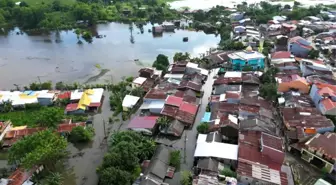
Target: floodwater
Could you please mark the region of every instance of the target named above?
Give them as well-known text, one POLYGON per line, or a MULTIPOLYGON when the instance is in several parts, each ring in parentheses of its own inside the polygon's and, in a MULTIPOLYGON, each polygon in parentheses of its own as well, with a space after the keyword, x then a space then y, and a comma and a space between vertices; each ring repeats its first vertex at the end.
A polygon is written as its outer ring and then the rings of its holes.
POLYGON ((14 88, 13 83, 22 87, 32 82, 37 82, 39 77, 41 81, 50 80, 54 82, 60 81, 69 82, 78 82, 82 83, 86 82, 89 78, 98 74, 97 64, 104 69, 111 70, 95 83, 108 81, 117 81, 124 76, 136 75, 138 69, 142 66, 147 66, 152 64, 158 54, 168 55, 171 60, 175 52, 188 52, 195 56, 199 56, 200 53, 204 53, 211 47, 216 47, 220 40, 220 38, 213 35, 208 35, 202 32, 198 32, 183 30, 175 30, 175 33, 163 33, 162 37, 153 37, 153 34, 147 31, 153 26, 150 24, 144 25, 144 33, 140 34, 140 29, 133 25, 132 31, 133 39, 131 39, 131 30, 128 24, 110 23, 98 25, 93 32, 107 36, 100 39, 94 38, 91 44, 84 41, 82 45, 78 44, 76 34, 72 31, 50 32, 52 33, 35 35, 25 33, 17 35, 18 28, 4 35, 0 35, 0 72, 3 76, 0 79, 1 89, 10 88, 14 88), (182 41, 183 37, 188 37, 190 41, 186 42, 182 41))

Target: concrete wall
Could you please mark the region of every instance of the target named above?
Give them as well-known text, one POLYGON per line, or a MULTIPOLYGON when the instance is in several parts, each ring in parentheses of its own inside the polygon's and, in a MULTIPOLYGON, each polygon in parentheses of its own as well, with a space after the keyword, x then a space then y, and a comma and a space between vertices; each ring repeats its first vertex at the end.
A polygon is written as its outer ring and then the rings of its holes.
POLYGON ((245 66, 249 66, 253 67, 254 70, 257 70, 259 67, 259 69, 263 69, 264 67, 264 59, 262 58, 258 59, 252 59, 247 61, 243 60, 239 59, 235 59, 231 60, 232 66, 233 66, 233 70, 242 70, 245 66), (247 62, 247 65, 246 63, 247 62))
POLYGON ((149 130, 144 128, 132 128, 129 130, 132 130, 138 132, 144 133, 150 135, 152 135, 152 131, 149 130))

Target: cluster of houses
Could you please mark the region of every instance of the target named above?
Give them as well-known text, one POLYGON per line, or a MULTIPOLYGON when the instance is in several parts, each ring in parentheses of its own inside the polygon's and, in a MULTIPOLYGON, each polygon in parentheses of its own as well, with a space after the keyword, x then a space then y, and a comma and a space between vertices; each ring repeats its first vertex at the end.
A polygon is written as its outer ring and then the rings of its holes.
POLYGON ((336 85, 335 74, 330 66, 322 60, 318 59, 314 60, 295 57, 288 51, 280 51, 271 54, 271 65, 278 67, 280 71, 275 76, 278 88, 277 90, 280 95, 278 102, 281 116, 283 121, 285 137, 289 145, 287 149, 292 152, 300 154, 303 159, 330 174, 331 177, 335 177, 335 170, 334 165, 336 161, 336 141, 335 126, 330 118, 336 116, 336 85))
POLYGON ((231 71, 223 72, 219 71, 213 85, 213 91, 208 104, 209 107, 202 120, 203 124, 209 124, 209 133, 198 135, 196 147, 194 155, 195 161, 195 176, 192 184, 226 184, 221 182, 222 175, 223 170, 235 171, 237 175, 236 179, 232 178, 231 184, 247 184, 292 184, 293 180, 287 166, 283 165, 285 154, 284 140, 280 136, 280 126, 273 113, 277 111, 272 105, 272 103, 258 96, 259 92, 260 79, 261 72, 249 72, 231 71))
POLYGON ((157 71, 156 69, 148 68, 140 69, 138 77, 133 80, 132 87, 142 87, 146 93, 141 101, 139 97, 128 95, 124 97, 123 104, 123 109, 128 110, 138 105, 138 114, 131 119, 128 125, 128 129, 140 132, 149 135, 157 134, 159 131, 163 134, 177 137, 181 136, 185 127, 192 127, 195 120, 202 95, 202 86, 209 71, 199 68, 196 64, 188 62, 176 62, 170 66, 168 72, 161 78, 162 71, 157 71), (158 123, 158 118, 165 116, 171 121, 168 128, 160 129, 158 123))

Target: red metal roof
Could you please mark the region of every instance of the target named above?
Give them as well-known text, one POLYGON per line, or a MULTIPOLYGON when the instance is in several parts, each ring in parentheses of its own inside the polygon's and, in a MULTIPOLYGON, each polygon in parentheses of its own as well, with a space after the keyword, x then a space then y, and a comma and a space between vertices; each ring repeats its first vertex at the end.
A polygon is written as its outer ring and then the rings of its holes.
POLYGON ((319 134, 315 135, 312 139, 307 142, 306 143, 305 145, 309 148, 319 153, 322 153, 324 157, 328 159, 329 160, 336 160, 336 144, 335 146, 336 140, 336 133, 327 133, 323 134, 319 134))
POLYGON ((166 99, 167 95, 166 95, 165 91, 164 91, 157 89, 151 89, 144 97, 144 99, 166 99))
POLYGON ((64 124, 59 124, 58 127, 57 132, 62 133, 67 132, 71 132, 73 128, 78 127, 76 126, 81 126, 85 127, 86 126, 85 122, 79 122, 81 123, 77 123, 67 124, 68 123, 64 124))
POLYGON ((25 181, 29 179, 37 168, 31 169, 33 170, 26 171, 26 170, 22 168, 19 168, 15 170, 8 178, 8 179, 12 179, 11 180, 8 185, 22 185, 25 181))
POLYGON ((269 155, 265 155, 265 153, 260 151, 261 142, 260 144, 261 136, 261 132, 253 131, 244 131, 239 133, 239 146, 238 157, 238 161, 241 160, 242 162, 246 162, 258 164, 258 163, 267 166, 272 169, 274 169, 279 171, 281 167, 283 160, 280 164, 279 161, 280 161, 277 157, 279 156, 269 155))
POLYGON ((174 95, 177 97, 181 97, 181 99, 184 95, 184 91, 179 91, 181 90, 177 91, 174 95))
POLYGON ((163 108, 161 112, 161 114, 167 116, 175 118, 176 114, 178 110, 178 107, 173 106, 169 105, 166 104, 163 108))
POLYGON ((70 91, 66 91, 64 92, 57 95, 59 96, 56 96, 60 99, 70 99, 71 93, 70 91))
POLYGON ((152 129, 156 124, 156 122, 159 117, 157 116, 145 116, 143 117, 137 116, 133 118, 128 125, 127 129, 128 128, 145 128, 152 129))
POLYGON ((165 103, 165 104, 174 106, 178 107, 182 104, 183 100, 183 98, 171 95, 169 95, 166 100, 165 103))
POLYGON ((195 115, 197 114, 198 106, 198 105, 193 104, 185 102, 183 103, 182 103, 179 109, 181 111, 187 112, 191 114, 195 115))
POLYGON ((331 99, 327 98, 328 99, 323 99, 321 102, 324 107, 326 110, 326 111, 336 108, 336 102, 332 101, 331 99))
POLYGON ((194 121, 196 116, 197 115, 193 114, 179 110, 177 113, 175 118, 180 121, 184 123, 186 123, 190 125, 194 124, 194 121))
POLYGON ((74 111, 78 109, 78 103, 70 103, 72 104, 68 104, 65 109, 67 112, 72 111, 74 111))
POLYGON ((277 51, 279 52, 272 53, 271 58, 273 59, 277 59, 290 58, 291 57, 291 53, 287 51, 277 51))
POLYGON ((283 149, 283 144, 281 138, 274 136, 271 135, 266 133, 262 133, 261 136, 263 144, 263 146, 268 146, 266 147, 274 148, 274 149, 282 151, 283 149))
POLYGON ((202 85, 200 84, 194 83, 196 82, 188 81, 183 81, 179 84, 179 88, 186 88, 194 90, 199 92, 200 90, 201 92, 202 85))
POLYGON ((97 108, 101 106, 101 103, 90 103, 88 107, 96 107, 97 108))

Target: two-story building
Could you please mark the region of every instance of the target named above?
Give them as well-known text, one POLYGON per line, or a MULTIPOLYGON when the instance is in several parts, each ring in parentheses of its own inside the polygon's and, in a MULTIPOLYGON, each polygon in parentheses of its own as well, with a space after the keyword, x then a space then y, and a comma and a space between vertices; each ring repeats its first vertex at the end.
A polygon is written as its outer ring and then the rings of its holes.
POLYGON ((292 52, 290 53, 292 54, 299 57, 307 57, 310 50, 314 49, 313 48, 310 42, 309 42, 305 39, 299 36, 298 36, 291 38, 288 43, 288 51, 292 52))
POLYGON ((232 65, 233 70, 237 70, 239 71, 243 69, 245 68, 243 67, 252 67, 254 71, 255 70, 263 69, 264 68, 264 64, 265 56, 259 52, 253 51, 253 50, 250 46, 248 47, 247 47, 245 51, 243 51, 232 53, 228 55, 230 61, 232 65))
POLYGON ((321 113, 325 115, 332 115, 336 116, 336 86, 334 85, 325 84, 319 83, 315 83, 317 84, 313 84, 313 85, 310 92, 310 96, 312 99, 317 109, 320 110, 321 113))

